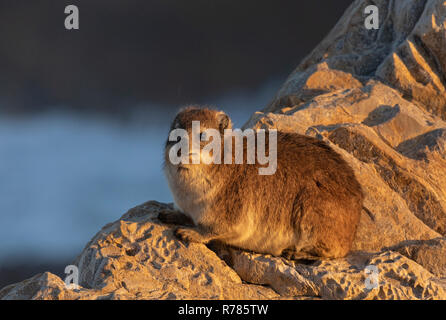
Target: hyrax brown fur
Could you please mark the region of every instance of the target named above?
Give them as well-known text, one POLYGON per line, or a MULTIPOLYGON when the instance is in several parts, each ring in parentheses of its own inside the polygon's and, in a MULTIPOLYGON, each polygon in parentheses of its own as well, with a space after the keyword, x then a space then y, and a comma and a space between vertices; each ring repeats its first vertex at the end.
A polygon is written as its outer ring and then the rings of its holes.
MULTIPOLYGON (((169 160, 169 150, 175 142, 167 141, 165 149, 165 163, 164 170, 178 211, 160 213, 159 217, 162 222, 189 225, 177 228, 175 233, 178 238, 191 242, 207 243, 212 240, 218 240, 226 244, 248 250, 296 259, 310 259, 343 257, 349 252, 355 235, 363 203, 363 193, 351 167, 331 148, 324 142, 314 138, 294 133, 277 133, 277 171, 272 175, 260 175, 258 171, 260 164, 187 164, 173 165, 169 160)), ((221 111, 189 107, 179 112, 172 124, 171 129, 180 128, 187 130, 191 137, 191 124, 193 120, 200 121, 201 130, 212 128, 221 131, 223 141, 223 130, 232 127, 229 117, 221 111)))

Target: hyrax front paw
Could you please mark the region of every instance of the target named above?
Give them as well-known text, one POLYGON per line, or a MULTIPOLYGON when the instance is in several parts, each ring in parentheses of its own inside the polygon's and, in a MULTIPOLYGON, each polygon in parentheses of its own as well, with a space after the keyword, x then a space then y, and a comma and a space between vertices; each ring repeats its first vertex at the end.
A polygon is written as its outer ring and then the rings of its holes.
POLYGON ((193 226, 194 224, 192 219, 186 215, 181 212, 174 210, 165 209, 160 211, 158 215, 158 219, 162 222, 168 224, 173 224, 187 226, 193 226))
POLYGON ((183 241, 188 242, 194 242, 199 243, 203 242, 202 238, 198 232, 192 229, 186 228, 177 228, 174 233, 177 238, 183 241))
POLYGON ((171 210, 167 209, 163 209, 159 211, 158 218, 161 222, 168 224, 174 224, 176 221, 176 211, 171 210))

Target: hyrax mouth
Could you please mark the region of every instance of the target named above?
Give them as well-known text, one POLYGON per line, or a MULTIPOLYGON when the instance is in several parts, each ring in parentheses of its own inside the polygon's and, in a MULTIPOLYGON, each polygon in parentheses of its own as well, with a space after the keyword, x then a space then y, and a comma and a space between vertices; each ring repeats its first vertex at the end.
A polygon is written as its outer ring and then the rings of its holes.
POLYGON ((177 166, 177 172, 184 172, 189 170, 190 169, 181 164, 180 164, 178 165, 177 166))

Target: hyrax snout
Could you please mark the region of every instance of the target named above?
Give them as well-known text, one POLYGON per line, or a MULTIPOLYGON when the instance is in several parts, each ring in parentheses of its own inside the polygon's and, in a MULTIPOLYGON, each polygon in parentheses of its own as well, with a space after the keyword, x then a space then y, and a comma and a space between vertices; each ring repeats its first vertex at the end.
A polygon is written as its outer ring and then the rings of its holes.
POLYGON ((243 138, 243 163, 235 163, 236 149, 228 155, 224 147, 230 138, 235 149, 235 136, 225 135, 232 127, 230 118, 224 112, 203 108, 189 107, 179 112, 172 123, 171 129, 178 131, 189 137, 196 133, 195 146, 199 148, 198 152, 191 147, 191 143, 182 145, 183 162, 172 161, 172 155, 178 155, 180 140, 167 141, 165 148, 165 160, 164 171, 178 211, 161 213, 159 217, 161 221, 186 225, 176 229, 176 236, 186 241, 206 243, 215 240, 244 249, 278 256, 283 255, 297 259, 310 259, 343 257, 349 252, 355 235, 363 203, 363 193, 351 167, 331 148, 324 142, 314 138, 293 133, 276 132, 275 136, 266 131, 264 139, 260 139, 259 132, 254 133, 254 140, 264 142, 263 149, 272 162, 275 154, 275 167, 271 174, 260 174, 258 170, 269 165, 257 160, 249 162, 249 138, 243 138), (203 157, 203 151, 211 141, 221 146, 221 154, 214 150, 203 157), (193 121, 199 121, 199 132, 193 132, 193 121), (208 128, 214 134, 212 139, 206 136, 208 128), (209 154, 213 156, 213 162, 209 162, 209 154))

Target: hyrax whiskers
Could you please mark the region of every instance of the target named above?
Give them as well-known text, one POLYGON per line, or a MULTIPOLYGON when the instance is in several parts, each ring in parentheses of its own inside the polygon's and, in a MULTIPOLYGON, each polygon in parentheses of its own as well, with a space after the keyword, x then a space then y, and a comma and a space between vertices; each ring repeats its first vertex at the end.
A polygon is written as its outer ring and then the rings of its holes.
MULTIPOLYGON (((205 243, 214 240, 243 249, 275 255, 285 255, 290 258, 301 259, 336 258, 345 256, 351 248, 358 224, 363 202, 363 193, 351 167, 331 148, 324 142, 314 138, 293 133, 277 132, 277 168, 273 175, 260 175, 258 169, 263 166, 257 162, 253 164, 214 164, 172 164, 169 158, 169 152, 176 142, 167 141, 165 148, 165 163, 164 170, 178 211, 160 213, 159 218, 162 222, 182 224, 175 232, 176 236, 184 241, 205 243)), ((225 113, 214 110, 189 107, 179 112, 172 124, 171 129, 185 129, 191 137, 192 121, 200 121, 200 130, 217 129, 221 135, 222 151, 224 142, 223 130, 232 128, 231 121, 225 113)), ((201 148, 208 142, 200 141, 201 148)), ((270 139, 266 139, 266 151, 270 139)), ((244 143, 244 152, 248 151, 244 143)))

